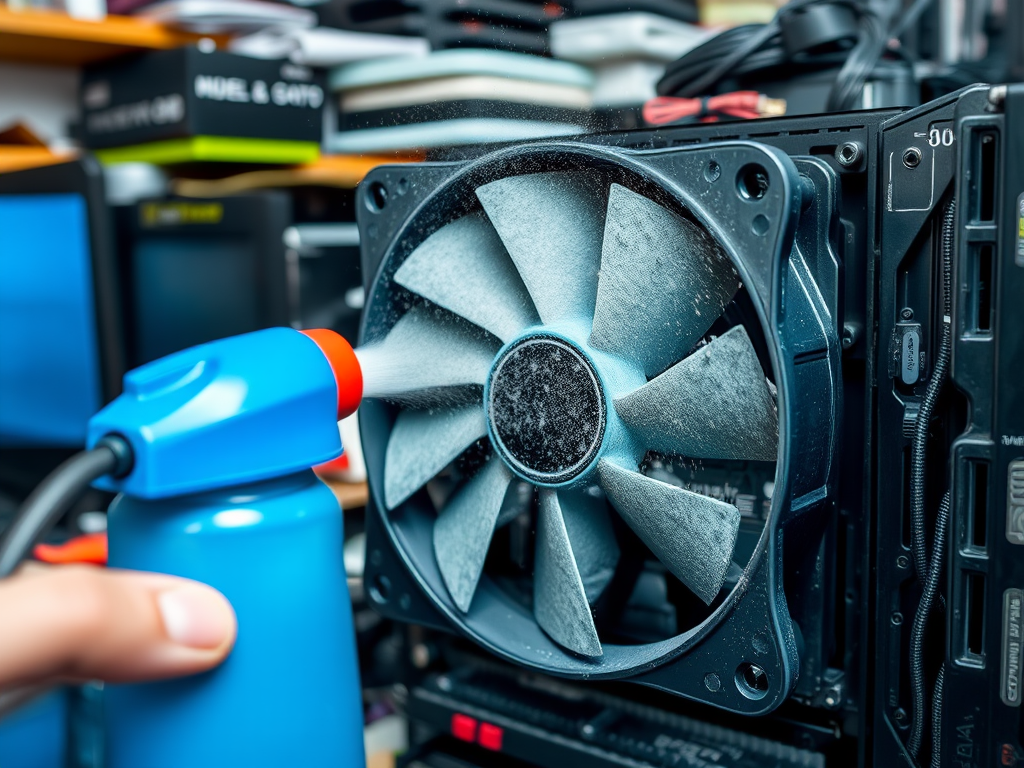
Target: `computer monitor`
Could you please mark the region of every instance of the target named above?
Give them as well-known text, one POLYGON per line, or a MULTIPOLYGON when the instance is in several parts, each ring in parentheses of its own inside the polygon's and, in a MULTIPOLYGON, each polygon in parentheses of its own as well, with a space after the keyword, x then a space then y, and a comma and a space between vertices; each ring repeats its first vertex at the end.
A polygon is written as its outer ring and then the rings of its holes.
POLYGON ((303 224, 293 194, 280 191, 266 191, 219 198, 166 198, 141 202, 118 210, 119 255, 127 321, 125 330, 132 367, 202 342, 274 326, 309 327, 336 327, 353 340, 362 297, 349 293, 360 286, 357 231, 354 222, 303 224))
POLYGON ((70 162, 0 175, 0 448, 79 448, 85 444, 87 420, 119 391, 124 368, 117 276, 101 169, 95 159, 86 157, 70 162))

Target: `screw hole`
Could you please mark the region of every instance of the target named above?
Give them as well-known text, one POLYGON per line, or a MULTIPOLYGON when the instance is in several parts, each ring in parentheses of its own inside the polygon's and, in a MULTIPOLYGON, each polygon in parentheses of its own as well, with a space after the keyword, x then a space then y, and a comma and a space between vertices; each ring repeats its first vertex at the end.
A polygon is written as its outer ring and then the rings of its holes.
POLYGON ((710 160, 704 171, 704 177, 707 182, 712 183, 718 180, 721 175, 721 166, 716 160, 710 160))
POLYGON ((764 214, 759 214, 752 220, 752 232, 758 236, 764 236, 768 231, 770 227, 770 221, 764 214))
POLYGON ((390 581, 388 577, 379 573, 373 579, 371 584, 370 593, 375 602, 383 604, 387 602, 389 598, 391 587, 390 581))
POLYGON ((905 166, 909 169, 914 169, 920 165, 922 157, 921 151, 915 147, 911 147, 904 152, 902 160, 905 166))
POLYGON ((375 181, 370 184, 366 193, 366 202, 369 209, 374 212, 381 212, 385 207, 388 200, 388 192, 386 187, 379 181, 375 181))
POLYGON ((769 682, 768 677, 764 669, 757 665, 749 662, 744 662, 737 668, 735 680, 738 691, 749 699, 757 700, 765 697, 769 689, 769 682))
POLYGON ((742 198, 749 200, 759 200, 763 198, 769 189, 769 176, 765 168, 757 164, 748 164, 741 169, 737 177, 737 189, 742 198))

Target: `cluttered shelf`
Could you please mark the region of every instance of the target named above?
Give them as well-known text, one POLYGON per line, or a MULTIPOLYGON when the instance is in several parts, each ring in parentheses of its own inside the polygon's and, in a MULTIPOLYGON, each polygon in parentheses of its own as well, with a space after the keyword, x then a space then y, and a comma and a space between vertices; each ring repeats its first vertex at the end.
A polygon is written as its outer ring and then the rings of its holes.
POLYGON ((78 65, 104 60, 132 51, 169 49, 184 45, 197 39, 196 35, 175 30, 158 23, 133 17, 111 15, 102 20, 77 19, 59 11, 44 9, 13 10, 0 3, 0 60, 40 64, 65 65, 78 65))

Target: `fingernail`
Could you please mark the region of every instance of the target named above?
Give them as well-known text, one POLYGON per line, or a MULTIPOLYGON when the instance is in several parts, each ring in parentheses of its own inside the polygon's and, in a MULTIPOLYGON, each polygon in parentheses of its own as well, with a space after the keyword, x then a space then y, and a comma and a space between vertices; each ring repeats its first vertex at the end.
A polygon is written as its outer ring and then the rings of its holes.
POLYGON ((161 593, 156 598, 168 638, 181 645, 201 649, 211 649, 219 647, 229 639, 234 629, 235 618, 229 603, 220 593, 209 587, 194 583, 188 583, 161 593))

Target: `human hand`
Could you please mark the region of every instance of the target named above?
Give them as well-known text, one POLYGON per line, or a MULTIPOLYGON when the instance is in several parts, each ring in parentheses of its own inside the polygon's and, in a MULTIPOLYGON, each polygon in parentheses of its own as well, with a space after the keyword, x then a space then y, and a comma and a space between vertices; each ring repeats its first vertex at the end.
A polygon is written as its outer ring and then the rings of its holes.
POLYGON ((0 582, 0 693, 19 687, 99 679, 112 682, 130 682, 188 675, 209 669, 224 660, 234 644, 237 626, 234 612, 222 594, 204 584, 164 575, 73 565, 55 567, 27 564, 11 577, 0 582))

